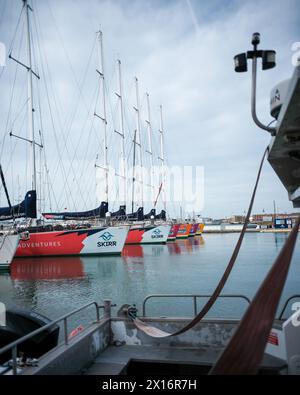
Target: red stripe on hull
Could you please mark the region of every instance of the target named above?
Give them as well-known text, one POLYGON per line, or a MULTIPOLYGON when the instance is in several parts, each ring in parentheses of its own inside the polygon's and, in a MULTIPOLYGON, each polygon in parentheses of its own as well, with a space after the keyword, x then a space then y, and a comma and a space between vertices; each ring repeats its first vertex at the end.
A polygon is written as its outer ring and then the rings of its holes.
POLYGON ((77 232, 73 232, 67 233, 63 231, 58 232, 52 232, 30 233, 30 239, 25 241, 20 240, 16 253, 17 258, 18 257, 45 256, 58 255, 76 255, 80 253, 84 246, 83 241, 87 238, 87 233, 78 234, 77 232))
POLYGON ((189 236, 195 236, 196 232, 198 228, 198 225, 200 224, 192 224, 191 227, 190 231, 189 236))
POLYGON ((189 235, 192 225, 190 224, 181 224, 177 234, 178 239, 179 238, 187 238, 189 235))
POLYGON ((131 229, 129 230, 125 244, 138 244, 142 242, 143 236, 145 232, 145 230, 144 228, 141 228, 137 229, 131 229))
POLYGON ((180 227, 180 224, 177 224, 173 225, 170 231, 168 238, 168 240, 175 240, 180 227))

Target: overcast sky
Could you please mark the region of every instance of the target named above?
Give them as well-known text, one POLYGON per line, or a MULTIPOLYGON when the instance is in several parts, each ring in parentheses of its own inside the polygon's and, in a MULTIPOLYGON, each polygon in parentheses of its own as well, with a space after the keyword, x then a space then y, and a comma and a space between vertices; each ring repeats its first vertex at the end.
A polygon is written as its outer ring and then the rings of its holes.
MULTIPOLYGON (((108 97, 108 118, 111 122, 110 131, 116 128, 118 110, 116 98, 112 95, 116 90, 116 58, 122 59, 124 82, 124 97, 127 135, 132 137, 134 128, 134 90, 133 79, 135 75, 139 78, 144 120, 146 90, 150 93, 154 135, 154 147, 158 150, 159 104, 164 106, 166 154, 169 165, 182 165, 204 166, 204 206, 200 214, 214 218, 244 213, 248 206, 261 156, 270 139, 269 134, 259 129, 253 124, 250 113, 250 73, 236 74, 233 69, 233 55, 250 49, 251 34, 256 31, 261 32, 261 49, 275 49, 277 53, 277 68, 259 73, 258 98, 258 115, 264 123, 270 122, 269 107, 269 93, 274 85, 293 73, 291 44, 300 40, 299 14, 300 4, 298 0, 260 0, 256 1, 220 0, 94 0, 82 1, 60 0, 30 1, 34 9, 33 31, 36 52, 36 66, 41 77, 47 80, 51 112, 48 104, 46 88, 40 83, 40 99, 43 110, 42 127, 36 119, 37 129, 42 128, 51 180, 51 194, 56 195, 57 208, 84 209, 95 205, 95 163, 102 138, 96 135, 101 127, 93 117, 94 109, 101 104, 96 100, 98 79, 94 69, 98 67, 95 46, 95 32, 101 28, 104 35, 105 63, 108 97), (38 41, 43 54, 39 58, 38 41), (75 197, 70 198, 71 189, 75 197)), ((6 67, 0 69, 0 122, 2 143, 1 162, 6 172, 9 187, 15 199, 27 189, 29 182, 24 170, 25 152, 23 142, 16 143, 7 136, 12 126, 17 134, 26 135, 25 109, 26 99, 26 72, 18 71, 11 114, 6 124, 16 64, 8 60, 6 67), (14 165, 13 171, 9 162, 12 157, 14 165)), ((285 190, 270 166, 266 162, 253 212, 272 212, 274 199, 280 212, 293 211, 285 190)), ((9 49, 22 5, 21 0, 0 0, 0 39, 9 49)), ((23 26, 21 21, 13 46, 13 53, 26 60, 22 38, 23 26)), ((118 147, 120 143, 112 136, 111 145, 118 147)), ((127 154, 131 155, 131 143, 127 142, 127 154)), ((1 205, 6 204, 1 191, 1 205)))

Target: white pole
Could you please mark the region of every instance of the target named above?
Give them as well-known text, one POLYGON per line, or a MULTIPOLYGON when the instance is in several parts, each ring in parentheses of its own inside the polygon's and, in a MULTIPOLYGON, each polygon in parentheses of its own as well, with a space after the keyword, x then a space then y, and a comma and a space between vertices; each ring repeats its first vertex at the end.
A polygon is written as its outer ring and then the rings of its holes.
POLYGON ((137 129, 138 139, 139 139, 138 143, 140 150, 140 163, 141 173, 140 177, 141 189, 141 200, 142 208, 144 204, 143 187, 143 157, 142 148, 141 127, 140 106, 139 86, 139 82, 137 77, 135 77, 136 95, 136 106, 135 108, 137 116, 137 129))
POLYGON ((99 73, 101 77, 101 85, 103 101, 103 115, 101 118, 103 122, 104 126, 104 160, 105 180, 105 201, 108 202, 108 157, 107 134, 107 125, 106 104, 105 81, 104 70, 104 66, 103 43, 103 35, 102 31, 99 31, 98 34, 99 43, 100 47, 100 69, 99 73))
POLYGON ((120 129, 118 133, 119 133, 122 138, 122 164, 123 168, 122 170, 123 186, 124 200, 124 204, 126 205, 127 197, 127 193, 126 166, 125 145, 125 136, 124 121, 124 117, 123 96, 122 75, 121 61, 117 59, 118 68, 119 92, 117 95, 119 99, 120 107, 120 129))
POLYGON ((152 196, 154 185, 154 169, 153 156, 152 137, 152 128, 151 117, 150 102, 150 98, 149 93, 146 93, 147 103, 147 115, 148 119, 146 121, 147 125, 148 137, 148 151, 147 151, 150 155, 151 160, 150 165, 151 166, 150 173, 150 182, 151 198, 152 196))
POLYGON ((164 209, 166 210, 166 206, 165 187, 165 167, 164 148, 164 132, 163 113, 163 108, 161 104, 160 107, 160 130, 159 128, 160 136, 160 140, 161 152, 160 157, 162 169, 161 181, 162 183, 162 192, 164 209))
POLYGON ((26 20, 27 42, 27 47, 28 69, 27 75, 28 87, 28 126, 29 138, 31 146, 30 156, 31 157, 32 189, 36 191, 36 178, 37 180, 36 171, 36 165, 35 142, 34 125, 34 121, 33 112, 34 114, 32 91, 32 65, 31 44, 30 31, 29 10, 29 6, 27 0, 24 0, 24 5, 26 8, 26 20))

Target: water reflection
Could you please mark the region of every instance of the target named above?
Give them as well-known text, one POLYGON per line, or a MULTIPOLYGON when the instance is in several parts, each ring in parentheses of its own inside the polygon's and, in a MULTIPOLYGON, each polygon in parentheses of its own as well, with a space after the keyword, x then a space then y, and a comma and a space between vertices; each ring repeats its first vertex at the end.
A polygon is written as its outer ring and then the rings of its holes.
POLYGON ((145 260, 146 256, 150 255, 154 257, 159 257, 166 254, 171 255, 189 254, 195 252, 200 248, 204 246, 205 242, 203 236, 196 236, 191 238, 185 239, 179 239, 173 242, 170 242, 165 245, 126 245, 123 250, 122 257, 125 263, 130 264, 143 264, 145 260))
MULTIPOLYGON (((237 234, 215 235, 211 234, 180 240, 164 245, 134 245, 126 246, 121 256, 68 257, 58 258, 17 259, 12 263, 10 275, 0 273, 0 301, 9 306, 15 306, 33 309, 52 318, 57 317, 93 300, 100 302, 108 298, 118 305, 135 302, 140 310, 143 298, 152 293, 196 293, 211 294, 224 270, 224 266, 230 257, 238 236, 237 234)), ((274 261, 287 236, 286 234, 246 234, 238 262, 227 284, 227 292, 252 297, 274 261)), ((298 264, 300 251, 300 241, 299 239, 283 297, 299 293, 300 269, 298 264)), ((173 308, 168 301, 169 314, 186 314, 186 306, 175 302, 173 308)), ((230 302, 226 306, 226 314, 231 315, 240 310, 230 302)), ((158 307, 156 314, 164 314, 158 307)))
POLYGON ((289 235, 289 233, 284 233, 286 232, 280 233, 275 233, 277 232, 273 233, 274 237, 275 247, 276 245, 276 250, 279 250, 282 246, 288 237, 289 235))
POLYGON ((122 253, 123 261, 128 264, 143 264, 144 260, 144 251, 142 246, 140 245, 125 245, 122 253))
POLYGON ((120 256, 90 256, 81 258, 84 266, 84 271, 86 276, 98 278, 110 279, 115 276, 118 264, 120 263, 120 256))
POLYGON ((177 255, 181 254, 181 248, 178 242, 174 241, 176 242, 168 243, 167 245, 168 251, 170 255, 177 255))
POLYGON ((165 249, 166 251, 165 245, 152 245, 151 248, 151 255, 155 257, 160 257, 163 253, 164 255, 165 249))
POLYGON ((51 280, 69 278, 79 278, 84 276, 83 264, 81 258, 77 257, 66 257, 62 258, 52 257, 35 259, 21 258, 15 259, 12 263, 10 270, 11 280, 51 280))
POLYGON ((184 254, 190 254, 197 251, 200 247, 204 246, 205 242, 203 237, 201 236, 196 236, 191 238, 185 239, 179 239, 177 240, 173 243, 169 243, 167 244, 169 252, 171 255, 184 254))

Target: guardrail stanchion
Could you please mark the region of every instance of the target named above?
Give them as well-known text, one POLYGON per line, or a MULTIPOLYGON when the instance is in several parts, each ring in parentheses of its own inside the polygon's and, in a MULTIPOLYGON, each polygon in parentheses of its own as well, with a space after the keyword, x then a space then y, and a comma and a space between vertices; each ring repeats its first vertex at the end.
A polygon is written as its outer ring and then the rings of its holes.
POLYGON ((64 331, 65 345, 68 345, 68 331, 67 322, 67 318, 64 318, 64 331))
POLYGON ((112 303, 110 299, 106 299, 105 301, 104 299, 104 317, 107 318, 111 318, 111 303, 112 303))
POLYGON ((13 375, 17 375, 17 346, 14 346, 12 349, 12 363, 13 371, 13 375))
POLYGON ((97 302, 95 302, 96 312, 96 318, 98 323, 100 320, 100 310, 99 312, 100 308, 97 302))
POLYGON ((193 297, 194 307, 194 316, 198 315, 197 314, 197 296, 194 295, 193 297))

